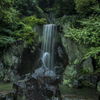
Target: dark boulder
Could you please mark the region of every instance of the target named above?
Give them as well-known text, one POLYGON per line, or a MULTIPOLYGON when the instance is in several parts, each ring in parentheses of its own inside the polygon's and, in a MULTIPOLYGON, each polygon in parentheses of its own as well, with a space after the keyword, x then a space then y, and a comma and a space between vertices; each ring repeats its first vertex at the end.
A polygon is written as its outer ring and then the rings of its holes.
POLYGON ((0 100, 5 100, 7 98, 2 94, 0 92, 0 100))
POLYGON ((58 79, 53 71, 50 70, 44 67, 40 67, 40 68, 35 70, 35 71, 28 80, 22 81, 20 81, 14 82, 13 87, 17 89, 17 95, 21 96, 22 98, 24 95, 25 99, 26 100, 44 100, 51 99, 53 97, 58 97, 59 99, 60 100, 61 100, 61 96, 58 83, 58 79))

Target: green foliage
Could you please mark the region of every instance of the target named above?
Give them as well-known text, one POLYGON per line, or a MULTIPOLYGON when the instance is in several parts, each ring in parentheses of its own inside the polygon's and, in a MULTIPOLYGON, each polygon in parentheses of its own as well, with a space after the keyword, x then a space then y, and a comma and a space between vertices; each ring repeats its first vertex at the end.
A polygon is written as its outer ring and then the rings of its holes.
POLYGON ((80 44, 83 44, 88 49, 85 55, 84 54, 84 59, 89 58, 90 56, 97 60, 98 61, 98 65, 100 68, 99 64, 100 66, 100 15, 98 13, 100 12, 96 12, 100 10, 100 9, 99 5, 98 8, 94 7, 91 8, 94 10, 95 14, 91 16, 87 19, 78 20, 78 23, 80 23, 80 27, 76 27, 76 29, 74 26, 70 27, 66 27, 70 30, 69 31, 68 33, 65 31, 66 32, 65 37, 69 37, 74 40, 80 44))
POLYGON ((56 1, 55 1, 52 8, 50 9, 51 8, 47 8, 48 11, 54 11, 55 13, 55 17, 57 17, 58 18, 63 16, 64 15, 70 15, 75 14, 75 8, 74 10, 75 6, 74 0, 58 0, 56 1))
POLYGON ((82 83, 84 86, 91 87, 94 85, 86 80, 83 81, 82 82, 82 83))
POLYGON ((5 36, 0 35, 0 51, 1 49, 0 54, 1 56, 3 50, 4 51, 6 48, 7 50, 7 47, 11 45, 14 41, 15 40, 11 37, 5 36))
POLYGON ((93 16, 89 17, 89 19, 85 19, 77 22, 81 22, 79 23, 84 27, 82 28, 77 28, 79 27, 75 28, 74 27, 72 28, 69 27, 70 32, 65 35, 65 36, 70 37, 80 43, 84 44, 88 46, 96 46, 100 45, 100 41, 99 43, 100 39, 99 36, 100 36, 99 32, 100 32, 99 28, 100 26, 100 18, 99 20, 100 16, 96 17, 98 16, 93 16))
POLYGON ((39 18, 43 12, 43 11, 38 5, 38 1, 36 0, 15 0, 14 7, 16 9, 20 11, 21 14, 22 12, 22 15, 27 16, 34 15, 34 14, 38 16, 39 18))
POLYGON ((89 72, 89 71, 85 69, 81 69, 80 72, 82 74, 91 74, 91 72, 89 72))
POLYGON ((11 14, 12 8, 11 8, 14 0, 1 0, 0 3, 0 20, 1 20, 5 22, 9 22, 7 23, 12 22, 12 18, 11 14))
POLYGON ((96 74, 100 73, 100 68, 99 68, 95 70, 94 74, 96 74))
POLYGON ((100 11, 99 4, 98 4, 95 6, 91 7, 91 9, 92 9, 94 13, 100 13, 100 11))
MULTIPOLYGON (((8 2, 8 0, 3 0, 6 1, 6 3, 4 2, 0 4, 0 5, 2 9, 0 9, 0 34, 2 34, 2 35, 9 35, 9 34, 11 35, 10 33, 11 33, 11 31, 15 30, 17 28, 17 22, 18 22, 19 18, 18 18, 19 12, 12 8, 12 5, 9 4, 9 6, 5 6, 5 4, 7 3, 8 4, 7 2, 8 2), (10 32, 10 33, 9 32, 10 32)), ((9 2, 11 1, 11 2, 13 2, 13 0, 9 0, 9 2)))
POLYGON ((91 47, 87 50, 86 54, 85 54, 83 59, 86 59, 90 57, 90 56, 93 57, 95 57, 93 58, 98 60, 98 65, 100 65, 100 46, 97 47, 91 47))
POLYGON ((56 20, 56 24, 62 27, 65 23, 69 24, 68 23, 72 24, 76 24, 76 19, 77 21, 78 17, 77 15, 71 15, 67 16, 69 15, 65 15, 61 17, 56 20))
POLYGON ((12 8, 13 4, 14 4, 14 0, 0 0, 0 51, 1 55, 3 50, 4 51, 6 48, 7 50, 7 47, 11 45, 12 42, 14 42, 13 35, 14 35, 14 31, 12 30, 14 30, 16 26, 16 24, 14 28, 14 24, 19 20, 18 16, 19 12, 12 8))
POLYGON ((16 38, 20 39, 18 40, 22 40, 22 39, 26 40, 28 45, 32 45, 33 44, 35 39, 37 36, 37 34, 33 31, 32 27, 25 25, 24 26, 21 30, 17 31, 16 32, 16 38))
POLYGON ((77 12, 77 13, 86 15, 87 14, 93 13, 92 12, 91 6, 93 6, 97 4, 98 4, 97 0, 74 0, 74 1, 76 5, 75 4, 75 8, 77 12))
POLYGON ((41 9, 45 12, 46 12, 46 8, 52 8, 53 4, 54 4, 55 0, 38 0, 38 4, 41 9))
POLYGON ((28 17, 24 17, 21 21, 25 24, 29 25, 29 26, 33 27, 38 24, 42 25, 47 23, 45 21, 47 20, 43 18, 39 19, 37 19, 36 16, 30 16, 28 17))
POLYGON ((35 39, 37 36, 37 34, 33 31, 33 27, 38 24, 41 25, 45 24, 46 23, 44 18, 40 19, 37 19, 36 16, 28 16, 30 17, 25 17, 20 21, 24 22, 20 24, 22 24, 22 28, 21 29, 16 31, 15 34, 16 32, 16 36, 17 38, 26 40, 28 45, 32 45, 33 44, 35 39))
POLYGON ((0 52, 3 52, 6 48, 6 51, 8 47, 15 41, 17 40, 15 39, 22 39, 26 40, 28 45, 32 45, 36 39, 37 35, 33 30, 33 27, 38 24, 42 25, 43 24, 45 23, 45 19, 38 19, 34 16, 24 17, 23 19, 19 18, 22 14, 18 11, 16 10, 18 6, 22 7, 23 12, 24 14, 24 9, 27 13, 28 10, 32 12, 31 14, 27 14, 29 15, 33 14, 33 12, 34 12, 32 7, 34 7, 34 10, 39 13, 43 13, 42 9, 38 7, 37 3, 39 3, 35 0, 16 0, 15 3, 16 6, 15 7, 16 9, 13 8, 14 0, 1 0, 0 3, 0 50, 1 50, 0 52), (22 5, 24 6, 19 6, 22 5))
POLYGON ((9 44, 10 44, 15 41, 14 40, 12 37, 2 36, 0 36, 0 47, 4 46, 1 44, 4 43, 4 45, 9 44))
POLYGON ((14 0, 0 0, 0 5, 3 5, 6 9, 6 7, 10 7, 14 4, 14 0))
POLYGON ((36 6, 36 11, 37 9, 39 13, 43 13, 43 10, 38 6, 36 6))

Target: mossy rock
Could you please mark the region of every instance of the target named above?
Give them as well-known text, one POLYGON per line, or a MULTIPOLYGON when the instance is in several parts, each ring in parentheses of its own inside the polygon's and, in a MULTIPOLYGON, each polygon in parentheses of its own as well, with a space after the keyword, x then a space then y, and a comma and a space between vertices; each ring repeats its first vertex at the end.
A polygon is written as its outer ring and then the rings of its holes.
POLYGON ((26 100, 26 97, 24 96, 17 96, 17 99, 20 100, 26 100))
POLYGON ((86 49, 85 50, 84 46, 77 44, 79 43, 74 43, 76 42, 70 39, 71 38, 67 38, 63 36, 62 36, 61 40, 62 38, 62 44, 64 47, 68 56, 69 62, 69 64, 80 64, 78 63, 82 61, 82 58, 85 53, 86 49))
POLYGON ((79 59, 75 59, 73 63, 74 64, 79 64, 79 59))
POLYGON ((86 80, 83 80, 82 83, 83 86, 88 87, 93 87, 93 84, 86 80))
POLYGON ((63 84, 66 85, 66 84, 70 86, 71 87, 69 83, 74 79, 77 77, 77 71, 75 67, 75 65, 68 65, 68 67, 67 65, 63 75, 63 84))
POLYGON ((87 59, 83 62, 82 67, 83 67, 81 71, 82 74, 89 74, 94 72, 94 69, 92 64, 92 60, 93 59, 89 58, 87 59))

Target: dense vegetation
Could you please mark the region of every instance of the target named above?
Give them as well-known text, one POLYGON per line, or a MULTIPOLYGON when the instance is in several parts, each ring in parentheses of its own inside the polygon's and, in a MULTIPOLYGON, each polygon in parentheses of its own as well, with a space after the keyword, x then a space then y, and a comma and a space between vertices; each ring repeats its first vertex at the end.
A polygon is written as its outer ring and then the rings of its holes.
MULTIPOLYGON (((30 45, 34 44, 34 41, 37 35, 33 30, 33 27, 38 24, 43 24, 45 23, 45 19, 40 19, 36 18, 39 16, 35 16, 34 17, 34 13, 31 13, 32 9, 33 5, 32 7, 33 4, 32 4, 34 0, 30 0, 30 2, 26 0, 20 0, 20 3, 19 0, 15 0, 15 3, 14 0, 0 0, 0 48, 1 52, 0 53, 1 53, 9 47, 14 41, 18 40, 22 40, 22 39, 26 40, 28 45, 30 45), (26 6, 30 6, 30 8, 26 8, 26 6), (22 9, 20 8, 21 6, 22 8, 22 9), (25 7, 26 9, 23 8, 25 7), (29 2, 30 4, 28 4, 29 2), (31 4, 31 6, 29 5, 31 4), (28 13, 30 12, 30 14, 28 13), (29 9, 29 12, 28 11, 29 9)), ((33 8, 37 10, 37 15, 38 15, 38 12, 42 11, 38 6, 34 6, 38 8, 33 8)))
POLYGON ((100 35, 100 9, 99 2, 96 0, 74 0, 75 4, 75 9, 77 13, 78 17, 78 18, 79 19, 75 20, 74 21, 72 24, 71 23, 69 28, 68 26, 69 32, 66 32, 65 30, 66 35, 65 33, 65 37, 68 37, 72 39, 80 44, 83 44, 87 49, 87 51, 85 55, 84 56, 83 60, 90 57, 90 56, 94 58, 92 59, 95 59, 96 64, 97 62, 96 69, 98 70, 94 71, 97 73, 100 72, 99 68, 100 70, 100 37, 99 39, 100 35))
POLYGON ((69 31, 69 33, 67 33, 64 29, 65 33, 65 37, 69 37, 74 40, 80 44, 83 44, 87 49, 86 55, 84 56, 84 60, 85 59, 91 56, 95 59, 98 65, 96 66, 100 68, 100 37, 100 29, 99 31, 100 23, 100 11, 99 0, 0 0, 0 47, 1 51, 5 50, 17 39, 21 40, 22 39, 27 41, 28 45, 32 45, 36 39, 37 35, 33 30, 33 27, 37 24, 43 24, 45 23, 45 19, 43 19, 44 13, 54 12, 55 14, 55 16, 58 21, 58 25, 61 26, 61 24, 67 23, 68 22, 70 23, 70 27, 68 27, 69 31), (38 19, 41 18, 42 18, 42 19, 38 19))
POLYGON ((100 72, 99 70, 100 68, 100 7, 99 5, 100 1, 98 0, 56 0, 51 8, 47 8, 47 11, 54 12, 55 12, 55 16, 57 20, 57 23, 60 27, 62 32, 62 25, 66 24, 65 23, 69 24, 67 28, 68 28, 68 30, 64 30, 65 34, 65 37, 71 38, 72 39, 78 43, 84 45, 87 49, 87 51, 83 58, 83 60, 87 58, 92 57, 94 60, 95 58, 96 66, 95 64, 96 73, 100 72))

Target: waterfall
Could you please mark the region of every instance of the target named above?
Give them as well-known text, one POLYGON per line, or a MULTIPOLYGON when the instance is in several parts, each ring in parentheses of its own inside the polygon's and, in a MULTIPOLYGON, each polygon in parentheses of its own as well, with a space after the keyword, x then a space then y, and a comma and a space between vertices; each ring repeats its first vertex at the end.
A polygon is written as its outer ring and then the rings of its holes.
POLYGON ((54 24, 46 24, 48 25, 44 25, 43 28, 43 36, 42 47, 41 48, 43 52, 42 55, 42 61, 45 67, 50 69, 50 70, 54 71, 54 52, 55 40, 57 32, 57 26, 54 24))

